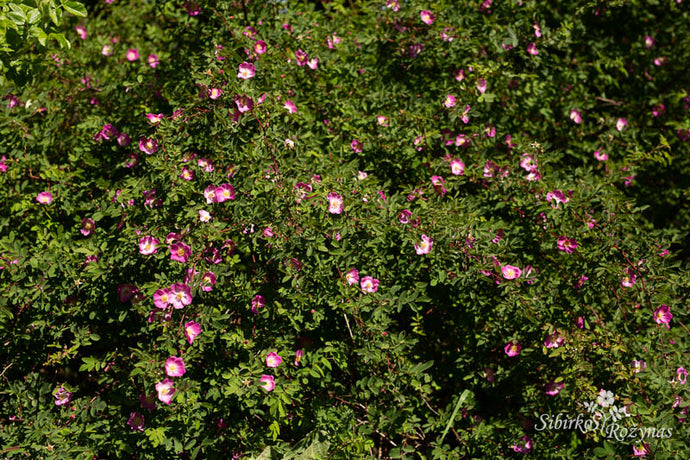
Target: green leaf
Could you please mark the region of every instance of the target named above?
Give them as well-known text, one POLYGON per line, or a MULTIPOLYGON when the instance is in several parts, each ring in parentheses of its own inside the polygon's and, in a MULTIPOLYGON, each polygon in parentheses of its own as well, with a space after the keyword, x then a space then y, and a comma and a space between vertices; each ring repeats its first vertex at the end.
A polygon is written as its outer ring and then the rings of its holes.
POLYGON ((76 16, 83 17, 87 17, 87 11, 83 4, 75 1, 66 1, 62 3, 62 5, 66 11, 76 16))

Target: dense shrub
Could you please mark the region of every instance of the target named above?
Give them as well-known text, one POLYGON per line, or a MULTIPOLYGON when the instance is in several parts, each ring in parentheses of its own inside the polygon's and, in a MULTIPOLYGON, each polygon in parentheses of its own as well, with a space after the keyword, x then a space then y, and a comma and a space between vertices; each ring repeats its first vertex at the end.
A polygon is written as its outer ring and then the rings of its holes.
POLYGON ((46 51, 38 43, 23 50, 38 71, 5 83, 1 121, 0 226, 2 454, 10 458, 34 455, 58 458, 361 458, 492 458, 529 453, 541 458, 654 456, 679 459, 690 449, 686 419, 687 301, 689 130, 687 7, 680 2, 391 2, 91 2, 86 19, 63 17, 71 48, 46 51), (544 424, 558 413, 600 421, 601 429, 589 431, 544 424))

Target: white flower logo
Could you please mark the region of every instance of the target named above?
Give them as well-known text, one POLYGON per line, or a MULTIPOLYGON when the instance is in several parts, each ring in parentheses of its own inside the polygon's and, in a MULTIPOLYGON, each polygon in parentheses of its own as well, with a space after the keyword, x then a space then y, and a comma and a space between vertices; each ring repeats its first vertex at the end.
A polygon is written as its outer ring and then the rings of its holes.
POLYGON ((603 407, 607 407, 611 406, 614 402, 614 395, 611 391, 607 391, 603 389, 601 389, 598 397, 597 398, 597 402, 603 407))

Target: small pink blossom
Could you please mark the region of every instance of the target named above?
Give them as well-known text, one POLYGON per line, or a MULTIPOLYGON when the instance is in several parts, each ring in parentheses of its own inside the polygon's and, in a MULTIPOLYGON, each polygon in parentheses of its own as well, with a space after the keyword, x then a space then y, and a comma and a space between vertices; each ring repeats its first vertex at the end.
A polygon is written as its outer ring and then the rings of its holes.
POLYGON ((564 388, 564 383, 562 382, 558 382, 552 381, 548 383, 547 382, 545 393, 550 396, 554 396, 559 394, 562 389, 564 388))
POLYGON ((253 99, 245 95, 237 95, 235 98, 235 103, 240 113, 244 113, 252 110, 253 106, 253 99))
POLYGON ((153 139, 145 138, 141 138, 139 144, 139 149, 143 152, 149 155, 153 154, 153 153, 157 152, 158 148, 158 144, 157 140, 153 139))
POLYGON ((177 390, 173 387, 174 383, 171 379, 167 378, 162 381, 156 384, 155 388, 158 394, 158 399, 165 404, 170 405, 173 396, 176 391, 177 390))
POLYGON ((185 284, 180 283, 176 283, 170 286, 170 298, 169 303, 176 309, 181 309, 188 305, 192 302, 193 298, 191 294, 191 290, 189 286, 185 284))
POLYGON ((572 253, 578 246, 578 242, 574 239, 569 239, 564 236, 560 236, 557 243, 558 249, 567 253, 572 253))
POLYGON ((207 204, 211 204, 217 202, 217 197, 216 193, 217 187, 213 186, 214 185, 210 185, 208 186, 207 186, 203 193, 207 204))
POLYGON ((275 368, 279 366, 282 362, 282 358, 276 353, 272 352, 267 354, 266 361, 266 366, 271 368, 275 368))
POLYGON ((556 201, 556 204, 551 206, 557 209, 560 203, 569 203, 569 198, 560 190, 556 190, 547 193, 546 198, 547 201, 556 201))
POLYGON ((670 306, 669 308, 666 304, 662 305, 654 311, 654 319, 657 324, 663 324, 667 329, 671 329, 670 328, 669 324, 673 316, 670 311, 670 306))
POLYGON ((478 90, 481 94, 484 94, 487 88, 487 81, 483 78, 479 78, 477 81, 476 86, 478 90))
POLYGON ((609 157, 608 154, 599 149, 594 152, 594 157, 599 161, 607 161, 609 157))
POLYGON ((420 13, 420 17, 422 22, 427 25, 432 25, 434 21, 435 18, 431 11, 425 10, 420 13))
POLYGON ((183 167, 182 171, 179 177, 187 181, 189 181, 193 180, 194 174, 194 172, 186 167, 183 167))
POLYGON ((178 262, 186 263, 191 255, 191 247, 185 243, 179 242, 173 244, 170 246, 171 260, 180 261, 178 262))
POLYGON ((540 38, 542 36, 541 29, 538 23, 535 22, 533 25, 534 31, 534 35, 538 38, 540 38))
POLYGON ((380 126, 384 127, 388 127, 389 125, 389 120, 387 117, 380 115, 378 116, 377 117, 377 124, 380 126))
POLYGON ((215 198, 216 202, 221 203, 235 199, 235 191, 233 186, 229 183, 225 183, 218 186, 215 190, 215 198))
POLYGON ((627 126, 627 120, 624 118, 618 118, 617 122, 616 123, 616 129, 620 132, 624 130, 627 126))
POLYGON ((456 98, 454 95, 448 94, 450 95, 447 95, 444 101, 444 106, 447 108, 451 108, 455 106, 456 102, 456 98))
POLYGON ((655 43, 655 42, 654 38, 648 35, 644 37, 645 46, 647 49, 651 49, 654 47, 655 43))
POLYGON ((306 63, 308 58, 308 54, 302 50, 298 48, 294 53, 296 60, 297 65, 300 66, 304 66, 306 63))
POLYGON ((649 444, 644 444, 640 443, 642 444, 637 444, 633 445, 633 455, 636 457, 644 457, 650 452, 649 448, 649 444))
POLYGON ((258 40, 255 44, 254 46, 254 50, 258 55, 264 54, 267 50, 267 46, 266 42, 262 40, 258 40))
POLYGON ((165 365, 165 370, 166 374, 170 377, 179 377, 185 374, 186 371, 184 361, 178 357, 172 356, 167 359, 165 365))
POLYGON ((319 62, 318 58, 314 57, 315 58, 312 58, 307 61, 307 65, 310 69, 315 70, 318 68, 318 64, 319 62))
POLYGON ((526 50, 528 54, 533 55, 535 56, 539 54, 539 52, 534 42, 533 42, 529 44, 528 43, 526 50))
POLYGON ((262 308, 266 306, 266 300, 263 296, 259 295, 255 295, 251 302, 251 309, 252 313, 257 314, 260 308, 262 308))
POLYGON ((329 213, 334 214, 341 214, 344 209, 344 204, 342 196, 334 192, 332 192, 327 195, 328 204, 329 202, 328 209, 329 213))
POLYGON ((520 277, 522 273, 521 269, 515 266, 507 265, 501 267, 502 274, 504 278, 505 279, 510 280, 515 279, 520 277))
POLYGON ((204 210, 199 210, 199 218, 201 222, 208 222, 211 220, 211 216, 210 213, 204 210))
POLYGON ((167 308, 171 301, 172 295, 171 291, 168 287, 164 289, 160 289, 156 291, 153 296, 154 301, 154 305, 158 308, 163 310, 167 308))
POLYGON ((43 192, 39 193, 36 198, 36 201, 42 204, 50 204, 53 200, 53 194, 47 191, 43 192))
POLYGON ((627 271, 626 269, 626 274, 621 280, 621 285, 624 287, 631 287, 635 284, 636 280, 636 276, 632 270, 628 269, 627 271))
POLYGON ((208 94, 208 95, 210 99, 215 100, 219 98, 223 93, 222 89, 218 88, 210 88, 208 94))
POLYGON ((460 82, 465 79, 465 76, 464 71, 462 68, 454 73, 454 77, 456 80, 456 81, 460 82))
POLYGON ((274 376, 266 375, 265 374, 261 376, 260 381, 263 384, 260 386, 268 392, 270 392, 274 390, 275 386, 275 380, 274 376))
POLYGON ((127 51, 125 56, 127 60, 131 62, 136 61, 139 57, 139 53, 137 49, 132 48, 127 51))
POLYGON ((520 354, 522 348, 520 342, 516 340, 511 340, 505 345, 504 350, 506 354, 510 357, 512 357, 516 356, 520 354))
POLYGON ((75 29, 77 33, 82 40, 86 40, 87 36, 87 31, 85 27, 81 26, 76 26, 75 29))
POLYGON ((295 353, 295 357, 294 364, 295 366, 299 366, 301 360, 303 356, 303 352, 301 349, 297 349, 295 353))
POLYGON ((686 383, 688 373, 686 369, 683 367, 678 367, 677 372, 676 379, 680 384, 685 385, 686 383))
POLYGON ((360 282, 360 286, 363 293, 374 293, 378 290, 379 280, 375 279, 370 276, 365 276, 367 277, 362 278, 360 282))
POLYGON ((398 219, 400 223, 405 224, 409 223, 412 214, 410 210, 405 209, 400 212, 398 219))
POLYGON ((195 339, 201 332, 201 326, 198 322, 190 321, 184 325, 185 336, 189 344, 192 344, 195 339))
POLYGON ((356 140, 353 139, 350 145, 352 150, 356 153, 361 153, 362 151, 363 144, 360 141, 356 140))
POLYGON ((581 112, 575 109, 572 109, 570 113, 570 118, 574 123, 578 124, 582 123, 583 119, 582 120, 581 112))
POLYGON ((158 55, 154 54, 150 54, 147 58, 147 62, 149 65, 151 67, 155 69, 159 64, 159 59, 158 55))
POLYGON ((454 175, 462 175, 464 174, 465 164, 460 160, 458 159, 454 159, 450 161, 451 173, 454 175))
POLYGON ((426 235, 422 235, 420 243, 414 245, 417 254, 420 255, 429 254, 432 248, 433 243, 433 239, 426 235))
POLYGON ((463 123, 468 124, 469 122, 468 112, 471 110, 471 106, 470 105, 466 105, 466 106, 463 113, 460 116, 460 117, 463 122, 463 123))
POLYGON ((287 113, 296 113, 297 111, 296 105, 294 104, 292 100, 289 100, 285 102, 283 107, 289 112, 287 113))
POLYGON ((347 272, 346 271, 345 277, 348 284, 349 285, 357 284, 359 281, 359 273, 357 269, 353 268, 352 269, 347 272))
POLYGON ((239 65, 237 77, 241 79, 249 79, 255 76, 255 67, 252 63, 244 62, 239 65))

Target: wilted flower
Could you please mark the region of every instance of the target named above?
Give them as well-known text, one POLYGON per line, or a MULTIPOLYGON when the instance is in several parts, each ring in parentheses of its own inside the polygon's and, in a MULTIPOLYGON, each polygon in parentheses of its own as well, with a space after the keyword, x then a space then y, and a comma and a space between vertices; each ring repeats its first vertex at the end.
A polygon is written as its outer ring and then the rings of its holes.
POLYGON ((410 218, 412 214, 410 210, 405 209, 400 212, 398 219, 400 223, 405 224, 409 223, 410 218))
POLYGON ((54 402, 56 406, 60 406, 68 404, 72 400, 73 393, 68 391, 64 387, 60 387, 57 391, 54 396, 54 402))
POLYGON ((564 383, 562 382, 557 382, 551 381, 546 384, 546 389, 545 393, 550 396, 554 396, 560 393, 560 392, 564 387, 564 383))
POLYGON ((564 339, 556 329, 552 332, 547 334, 545 339, 544 344, 546 348, 557 348, 564 344, 564 339))
POLYGON ((631 363, 634 372, 637 373, 644 371, 646 368, 646 362, 642 360, 633 360, 631 363))
POLYGON ((252 313, 258 313, 259 309, 265 307, 266 303, 266 299, 263 296, 259 295, 255 295, 251 302, 251 309, 252 313))
POLYGON ((137 412, 131 412, 130 416, 126 424, 134 431, 138 431, 143 432, 144 430, 144 417, 141 413, 137 412))
POLYGON ((81 227, 80 231, 84 236, 88 236, 92 234, 95 228, 95 223, 93 219, 89 218, 84 218, 81 222, 81 227))

